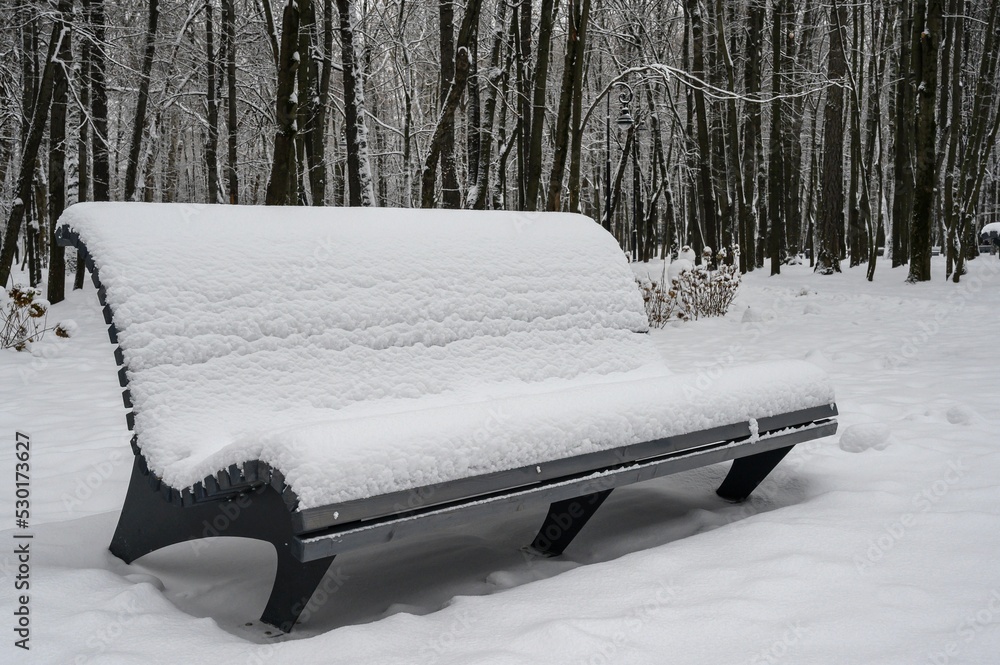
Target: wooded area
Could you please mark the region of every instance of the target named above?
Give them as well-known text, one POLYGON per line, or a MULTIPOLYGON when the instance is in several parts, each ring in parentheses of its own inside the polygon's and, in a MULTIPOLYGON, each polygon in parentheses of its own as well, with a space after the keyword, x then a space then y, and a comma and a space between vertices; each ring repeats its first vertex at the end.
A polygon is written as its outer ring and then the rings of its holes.
POLYGON ((996 147, 1000 125, 1000 3, 967 0, 565 0, 384 0, 201 0, 191 3, 172 0, 13 0, 0 7, 0 212, 4 221, 0 284, 6 284, 13 266, 23 266, 34 286, 49 269, 48 298, 62 299, 66 268, 50 234, 65 205, 86 199, 246 204, 345 205, 578 211, 605 225, 635 260, 648 260, 690 244, 695 251, 738 245, 739 269, 778 272, 787 260, 809 260, 824 274, 865 265, 871 280, 879 258, 908 268, 909 281, 929 280, 934 247, 947 255, 947 276, 957 282, 977 252, 977 230, 1000 217, 1000 177, 996 147))

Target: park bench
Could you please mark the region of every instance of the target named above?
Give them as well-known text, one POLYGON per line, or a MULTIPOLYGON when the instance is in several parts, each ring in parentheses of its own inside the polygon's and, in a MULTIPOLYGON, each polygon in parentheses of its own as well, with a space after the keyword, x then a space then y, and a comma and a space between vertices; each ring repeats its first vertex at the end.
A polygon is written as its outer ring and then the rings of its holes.
POLYGON ((110 550, 126 562, 175 543, 215 536, 248 537, 270 542, 277 552, 277 573, 261 620, 289 632, 336 555, 509 511, 538 509, 541 527, 529 549, 540 555, 560 555, 615 487, 733 459, 718 494, 729 501, 743 501, 796 444, 835 433, 837 409, 827 376, 813 364, 792 360, 727 368, 723 358, 713 370, 692 374, 671 374, 649 337, 644 307, 631 270, 612 236, 588 218, 572 214, 333 208, 288 208, 87 202, 67 209, 59 223, 59 243, 81 249, 97 289, 117 362, 134 456, 130 485, 110 550))

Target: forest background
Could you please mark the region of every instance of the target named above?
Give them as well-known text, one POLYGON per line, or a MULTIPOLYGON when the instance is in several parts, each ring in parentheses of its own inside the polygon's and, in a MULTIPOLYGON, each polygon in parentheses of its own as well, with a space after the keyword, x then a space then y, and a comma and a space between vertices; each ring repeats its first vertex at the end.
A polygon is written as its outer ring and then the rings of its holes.
POLYGON ((977 233, 986 223, 1000 220, 1000 177, 995 149, 1000 121, 1000 3, 966 0, 494 0, 419 2, 412 0, 145 0, 13 0, 0 6, 0 286, 19 268, 34 285, 46 283, 50 302, 61 301, 69 284, 82 285, 83 267, 53 242, 54 225, 65 206, 81 200, 125 200, 238 204, 432 207, 583 212, 610 230, 634 261, 669 255, 684 245, 741 248, 727 256, 744 272, 763 268, 777 274, 785 262, 807 258, 821 274, 861 267, 871 281, 881 256, 895 267, 908 263, 908 281, 930 280, 932 252, 947 254, 945 278, 958 282, 978 252, 977 233))

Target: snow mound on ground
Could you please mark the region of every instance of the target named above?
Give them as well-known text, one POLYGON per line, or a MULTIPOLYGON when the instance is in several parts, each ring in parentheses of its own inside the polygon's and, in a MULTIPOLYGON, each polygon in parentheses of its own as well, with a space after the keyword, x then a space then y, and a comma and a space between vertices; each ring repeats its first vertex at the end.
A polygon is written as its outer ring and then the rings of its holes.
POLYGON ((741 319, 741 323, 754 323, 763 322, 767 319, 759 310, 748 306, 744 311, 741 319))
POLYGON ((679 277, 683 272, 693 270, 695 266, 694 261, 684 258, 678 258, 669 264, 667 273, 669 282, 671 283, 679 277))
POLYGON ((871 449, 882 450, 886 449, 890 444, 891 432, 887 426, 881 423, 854 424, 843 429, 839 442, 839 447, 846 452, 857 453, 871 449))
POLYGON ((826 371, 831 371, 835 369, 838 364, 831 360, 819 349, 813 349, 806 354, 805 359, 807 361, 826 371))
POLYGON ((980 417, 976 411, 965 405, 954 405, 947 410, 945 415, 949 423, 956 425, 970 425, 978 421, 980 417))

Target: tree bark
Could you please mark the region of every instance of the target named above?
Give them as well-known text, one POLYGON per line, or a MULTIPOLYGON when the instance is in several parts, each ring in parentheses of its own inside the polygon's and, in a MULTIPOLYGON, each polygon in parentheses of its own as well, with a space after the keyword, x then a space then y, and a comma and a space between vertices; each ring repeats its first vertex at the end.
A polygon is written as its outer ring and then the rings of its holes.
POLYGON ((780 97, 782 90, 782 43, 784 35, 782 21, 788 10, 788 5, 784 0, 780 0, 774 4, 772 12, 772 55, 773 65, 772 82, 771 123, 769 143, 768 188, 768 250, 770 257, 770 275, 779 274, 785 251, 785 222, 782 212, 784 199, 783 195, 785 162, 783 152, 782 134, 783 130, 783 103, 780 97))
MULTIPOLYGON (((454 10, 452 0, 439 0, 439 40, 441 63, 441 74, 439 88, 439 100, 438 111, 444 109, 450 90, 456 79, 455 45, 454 40, 454 10)), ((461 193, 459 187, 455 157, 455 135, 454 112, 441 116, 445 123, 442 129, 440 148, 441 174, 441 197, 442 207, 456 209, 461 207, 461 193)))
POLYGON ((352 0, 336 0, 340 21, 341 50, 343 69, 344 103, 345 109, 345 130, 347 142, 347 158, 349 201, 350 206, 375 206, 376 203, 368 154, 368 144, 367 129, 365 122, 365 109, 362 71, 355 50, 355 37, 352 0))
MULTIPOLYGON (((77 202, 86 202, 90 195, 90 183, 91 179, 90 162, 90 129, 89 111, 90 107, 92 43, 85 36, 81 41, 79 76, 79 100, 81 108, 78 112, 79 123, 77 141, 78 181, 77 202)), ((86 270, 84 256, 82 250, 77 250, 77 259, 73 285, 73 290, 83 289, 86 270)), ((85 0, 82 4, 84 20, 88 20, 89 10, 89 3, 85 0)))
POLYGON ((493 139, 492 135, 499 91, 505 72, 501 67, 502 49, 505 31, 506 1, 497 4, 495 20, 495 29, 491 54, 489 73, 487 77, 487 90, 483 120, 480 128, 478 168, 475 183, 475 197, 472 207, 479 210, 485 209, 490 185, 490 174, 493 139))
POLYGON ((239 203, 239 186, 237 165, 238 159, 237 149, 238 143, 238 105, 236 65, 236 33, 235 0, 222 0, 224 15, 224 32, 227 44, 226 55, 227 83, 227 165, 226 169, 228 200, 230 204, 235 205, 239 203))
POLYGON ((93 37, 91 44, 91 116, 92 120, 93 200, 98 201, 110 201, 110 164, 108 136, 108 102, 106 82, 107 55, 106 24, 104 9, 104 0, 84 0, 90 7, 89 21, 93 37))
POLYGON ((59 0, 57 24, 62 27, 62 38, 53 75, 53 94, 51 104, 48 175, 49 185, 49 216, 47 228, 49 251, 49 266, 47 292, 47 298, 53 305, 65 299, 65 261, 64 248, 55 241, 56 223, 66 206, 66 124, 69 81, 68 71, 72 61, 71 24, 72 0, 59 0))
POLYGON ((133 118, 132 137, 128 158, 125 179, 125 200, 130 201, 134 199, 137 185, 139 161, 148 103, 152 69, 155 55, 156 39, 159 14, 158 0, 149 0, 148 21, 145 46, 135 114, 133 118))
MULTIPOLYGON (((582 7, 579 0, 570 0, 567 16, 568 28, 561 90, 554 139, 554 152, 548 187, 547 210, 560 211, 562 201, 562 184, 566 163, 573 112, 573 104, 577 88, 582 87, 582 66, 584 42, 586 34, 586 22, 589 18, 590 0, 583 0, 582 7)), ((575 136, 576 127, 572 127, 575 136)))
POLYGON ((534 76, 534 88, 533 92, 527 172, 526 195, 524 209, 530 211, 537 209, 542 167, 542 154, 543 128, 545 117, 545 100, 550 52, 552 27, 554 20, 556 8, 555 0, 541 0, 537 60, 534 76))
POLYGON ((591 0, 584 0, 581 16, 579 38, 576 44, 576 56, 574 60, 574 79, 575 83, 572 101, 572 120, 569 185, 569 212, 581 213, 580 194, 580 183, 582 163, 583 115, 582 103, 584 82, 584 64, 587 57, 587 36, 591 5, 591 0))
POLYGON ((471 60, 471 55, 468 47, 473 33, 473 27, 477 22, 482 0, 469 0, 458 36, 455 63, 454 79, 450 84, 432 137, 429 151, 426 157, 421 177, 421 207, 427 208, 434 207, 434 185, 436 178, 436 165, 440 158, 444 165, 443 152, 447 145, 447 135, 452 125, 456 109, 467 84, 471 60))
POLYGON ((827 89, 824 111, 823 167, 817 224, 817 257, 815 271, 821 274, 840 272, 840 258, 841 254, 840 239, 844 223, 843 141, 844 127, 844 81, 846 73, 846 57, 842 32, 836 26, 846 24, 846 11, 839 0, 833 0, 830 10, 830 49, 826 79, 834 84, 827 89))
POLYGON ((892 220, 892 268, 907 264, 909 251, 908 247, 909 221, 913 206, 913 164, 911 154, 913 147, 913 128, 912 119, 915 115, 914 96, 910 85, 911 35, 912 17, 908 1, 900 1, 897 34, 899 41, 896 66, 897 81, 895 94, 893 120, 894 181, 892 220))
POLYGON ((276 114, 277 127, 274 143, 272 165, 265 200, 266 205, 294 205, 297 201, 297 192, 291 191, 291 185, 296 181, 289 175, 293 173, 295 160, 294 147, 297 128, 298 98, 295 94, 295 82, 301 56, 297 50, 300 14, 296 0, 288 0, 283 11, 279 62, 280 66, 277 85, 276 114))
MULTIPOLYGON (((757 195, 758 172, 763 171, 762 112, 762 105, 757 103, 751 103, 746 106, 745 120, 743 127, 743 173, 745 198, 752 203, 757 195)), ((752 97, 759 96, 762 84, 762 46, 765 16, 765 0, 751 0, 748 7, 749 12, 746 43, 746 57, 744 73, 744 83, 747 95, 752 97)), ((755 211, 751 211, 750 217, 745 219, 739 230, 740 260, 741 273, 750 272, 754 267, 755 236, 756 226, 755 211)))
POLYGON ((915 9, 912 69, 918 81, 915 138, 916 167, 915 173, 914 201, 910 232, 910 267, 907 281, 912 283, 931 280, 931 229, 935 200, 936 168, 936 106, 939 42, 941 35, 943 9, 941 0, 917 0, 915 9))
MULTIPOLYGON (((53 87, 56 65, 56 55, 59 51, 62 41, 68 34, 60 20, 54 24, 40 83, 34 103, 31 120, 22 151, 22 157, 17 184, 17 198, 12 206, 5 230, 2 247, 0 247, 0 287, 6 286, 9 278, 19 236, 26 209, 31 203, 35 166, 42 140, 53 94, 53 87)), ((64 3, 68 0, 60 0, 64 3)))
POLYGON ((208 137, 205 154, 207 173, 208 190, 207 203, 218 203, 220 199, 218 172, 219 116, 216 92, 217 67, 214 40, 215 28, 214 23, 213 0, 205 0, 206 50, 207 84, 207 107, 208 137))
MULTIPOLYGON (((704 90, 699 86, 692 91, 695 120, 697 131, 698 167, 698 179, 702 208, 702 231, 700 235, 703 244, 713 248, 713 252, 717 250, 718 226, 717 207, 712 168, 712 150, 704 90)), ((704 32, 702 17, 698 0, 686 0, 687 12, 690 18, 692 51, 692 74, 702 80, 706 79, 705 57, 703 44, 704 32)), ((695 249, 700 253, 701 246, 695 249)))

